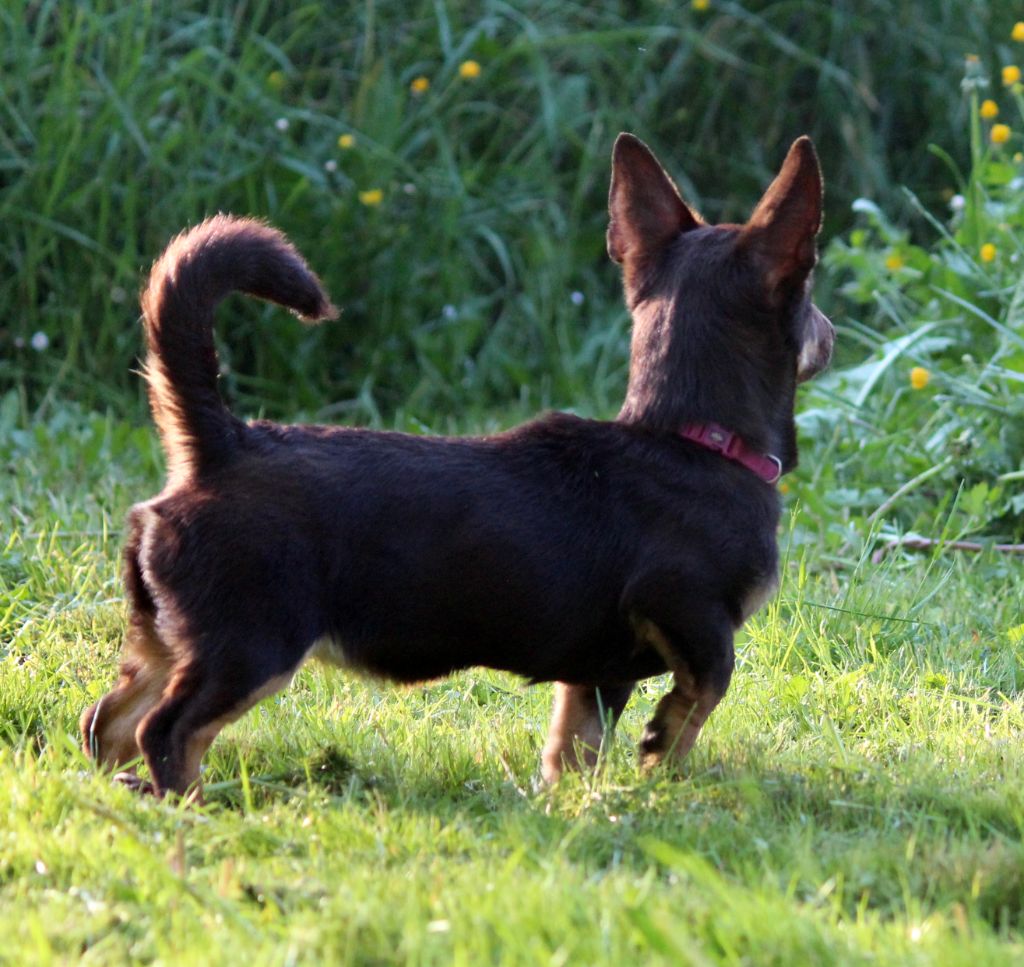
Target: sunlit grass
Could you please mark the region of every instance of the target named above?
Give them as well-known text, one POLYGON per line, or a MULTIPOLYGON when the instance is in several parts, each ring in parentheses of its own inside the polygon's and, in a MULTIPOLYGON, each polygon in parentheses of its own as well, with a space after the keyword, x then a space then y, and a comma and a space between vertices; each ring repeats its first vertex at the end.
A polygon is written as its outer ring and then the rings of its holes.
POLYGON ((0 925, 10 962, 235 962, 243 954, 259 963, 310 961, 433 963, 1012 963, 1024 953, 1021 934, 1024 810, 1021 602, 1024 578, 1020 565, 997 557, 891 557, 836 568, 799 542, 799 517, 782 538, 789 551, 782 592, 741 634, 735 681, 679 779, 639 774, 632 746, 666 683, 655 679, 638 690, 601 774, 569 778, 553 792, 535 786, 551 693, 498 673, 474 671, 419 688, 396 688, 313 667, 224 733, 208 756, 205 778, 210 803, 200 811, 139 798, 94 772, 77 749, 76 718, 112 682, 123 623, 118 567, 119 530, 125 507, 159 485, 153 435, 115 420, 68 413, 5 445, 0 502, 12 509, 0 577, 0 925))

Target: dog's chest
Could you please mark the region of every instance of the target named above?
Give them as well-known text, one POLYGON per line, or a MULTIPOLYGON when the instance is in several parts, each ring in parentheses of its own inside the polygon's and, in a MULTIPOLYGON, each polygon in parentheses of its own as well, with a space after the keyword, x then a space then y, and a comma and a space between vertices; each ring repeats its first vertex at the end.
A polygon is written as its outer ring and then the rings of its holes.
POLYGON ((742 625, 748 618, 756 612, 776 593, 779 584, 777 570, 773 569, 771 571, 755 579, 746 590, 740 599, 740 618, 738 624, 742 625))

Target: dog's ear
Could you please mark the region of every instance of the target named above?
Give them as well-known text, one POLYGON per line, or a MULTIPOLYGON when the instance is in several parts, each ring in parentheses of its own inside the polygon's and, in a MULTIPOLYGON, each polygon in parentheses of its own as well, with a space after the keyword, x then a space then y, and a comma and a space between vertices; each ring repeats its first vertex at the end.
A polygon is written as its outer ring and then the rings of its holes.
POLYGON ((822 177, 813 144, 809 137, 803 136, 793 143, 778 174, 756 207, 744 229, 744 239, 764 268, 768 288, 773 293, 781 289, 790 289, 804 282, 816 262, 816 237, 821 227, 823 198, 822 177))
POLYGON ((612 260, 621 264, 627 256, 636 256, 655 251, 677 235, 699 225, 700 221, 683 201, 676 187, 647 146, 631 134, 621 133, 615 142, 612 159, 612 176, 609 197, 610 222, 607 232, 607 249, 612 260))

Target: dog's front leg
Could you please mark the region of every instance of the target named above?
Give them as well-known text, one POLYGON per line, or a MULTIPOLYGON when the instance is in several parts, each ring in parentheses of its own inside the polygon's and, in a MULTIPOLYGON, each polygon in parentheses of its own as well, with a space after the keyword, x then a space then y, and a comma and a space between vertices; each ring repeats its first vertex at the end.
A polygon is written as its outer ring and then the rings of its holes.
POLYGON ((719 702, 724 692, 714 689, 697 687, 692 675, 684 671, 675 673, 675 686, 659 702, 654 716, 645 728, 640 741, 640 762, 643 769, 649 769, 661 763, 667 756, 680 761, 689 753, 710 713, 719 702))
POLYGON ((643 768, 650 769, 669 757, 679 762, 689 753, 706 721, 727 690, 734 665, 733 626, 726 616, 717 617, 712 613, 703 613, 697 618, 690 617, 685 631, 670 630, 668 625, 647 619, 639 623, 638 631, 649 646, 659 652, 674 677, 673 688, 659 702, 653 717, 645 728, 640 741, 640 761, 643 768))
POLYGON ((545 782, 555 783, 566 768, 577 769, 595 766, 603 742, 610 737, 610 733, 625 707, 633 688, 633 682, 596 687, 556 682, 551 726, 542 757, 542 775, 545 782))

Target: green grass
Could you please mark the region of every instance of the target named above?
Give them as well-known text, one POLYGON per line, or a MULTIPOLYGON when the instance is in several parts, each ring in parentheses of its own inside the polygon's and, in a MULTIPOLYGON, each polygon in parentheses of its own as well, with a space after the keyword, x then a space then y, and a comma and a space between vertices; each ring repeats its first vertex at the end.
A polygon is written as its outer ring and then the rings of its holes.
POLYGON ((67 408, 50 420, 26 424, 10 396, 0 411, 0 492, 6 547, 0 562, 0 930, 3 962, 376 963, 1010 964, 1024 956, 1024 822, 1022 566, 999 556, 900 555, 873 566, 861 546, 819 545, 805 513, 790 517, 783 539, 789 550, 782 592, 741 635, 735 682, 679 779, 638 774, 632 745, 666 683, 654 679, 635 696, 603 772, 569 779, 552 792, 534 788, 551 693, 481 670, 419 688, 398 689, 313 667, 222 735, 209 755, 205 775, 209 804, 200 811, 137 797, 94 772, 77 749, 76 717, 113 679, 124 617, 117 558, 123 511, 159 486, 159 455, 151 431, 67 408))

